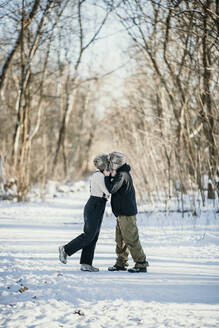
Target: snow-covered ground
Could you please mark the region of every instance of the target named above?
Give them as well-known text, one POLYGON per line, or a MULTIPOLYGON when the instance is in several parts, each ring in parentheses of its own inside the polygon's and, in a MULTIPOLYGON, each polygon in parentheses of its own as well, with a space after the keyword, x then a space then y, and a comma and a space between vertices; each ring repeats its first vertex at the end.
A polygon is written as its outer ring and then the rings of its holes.
MULTIPOLYGON (((207 327, 219 327, 219 215, 209 211, 202 211, 199 217, 194 217, 187 212, 183 219, 180 213, 171 213, 151 212, 137 215, 140 239, 150 264, 148 273, 108 272, 107 267, 115 263, 115 247, 114 238, 115 218, 109 214, 111 209, 108 205, 95 255, 94 265, 101 269, 98 273, 81 272, 79 263, 80 251, 70 258, 67 265, 61 264, 58 259, 57 247, 67 242, 83 231, 83 208, 88 197, 88 188, 80 191, 57 193, 57 197, 51 197, 43 202, 17 203, 9 202, 0 202, 0 328, 59 328, 90 327, 97 328, 140 327, 153 328, 174 327, 198 328, 207 327)), ((130 266, 134 265, 130 257, 130 266)))

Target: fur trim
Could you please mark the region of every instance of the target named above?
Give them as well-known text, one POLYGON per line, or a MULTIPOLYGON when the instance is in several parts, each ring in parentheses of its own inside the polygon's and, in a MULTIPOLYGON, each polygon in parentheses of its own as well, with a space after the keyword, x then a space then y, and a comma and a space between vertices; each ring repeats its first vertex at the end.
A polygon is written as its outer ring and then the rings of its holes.
POLYGON ((124 155, 122 153, 118 152, 113 152, 111 153, 110 153, 108 157, 109 159, 109 166, 110 170, 116 170, 122 166, 126 163, 126 159, 124 155))
POLYGON ((109 164, 108 155, 106 154, 99 154, 94 158, 93 162, 95 167, 101 171, 107 170, 109 168, 109 164))

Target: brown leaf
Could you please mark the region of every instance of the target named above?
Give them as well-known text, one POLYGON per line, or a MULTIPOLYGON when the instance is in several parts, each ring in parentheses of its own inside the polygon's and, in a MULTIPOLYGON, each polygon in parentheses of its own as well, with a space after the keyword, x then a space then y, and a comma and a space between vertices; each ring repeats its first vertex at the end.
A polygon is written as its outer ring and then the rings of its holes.
POLYGON ((29 289, 26 287, 22 287, 24 288, 20 288, 19 291, 21 293, 25 292, 25 291, 29 289))

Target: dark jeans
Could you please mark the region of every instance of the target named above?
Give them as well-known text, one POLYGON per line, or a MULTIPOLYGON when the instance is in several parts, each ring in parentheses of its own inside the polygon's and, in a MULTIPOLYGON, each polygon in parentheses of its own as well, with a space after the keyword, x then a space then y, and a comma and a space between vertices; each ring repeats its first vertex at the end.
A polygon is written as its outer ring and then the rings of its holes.
POLYGON ((103 217, 106 204, 106 200, 107 199, 93 196, 90 196, 85 206, 84 211, 84 232, 64 246, 66 254, 70 256, 79 250, 82 249, 80 264, 87 264, 92 265, 96 243, 98 239, 103 217))

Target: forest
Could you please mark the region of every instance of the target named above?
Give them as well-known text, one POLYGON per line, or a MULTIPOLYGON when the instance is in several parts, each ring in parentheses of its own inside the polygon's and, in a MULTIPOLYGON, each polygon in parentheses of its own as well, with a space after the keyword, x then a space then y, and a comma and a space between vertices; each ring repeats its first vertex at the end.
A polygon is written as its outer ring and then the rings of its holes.
POLYGON ((219 100, 219 0, 0 0, 0 264, 0 328, 212 328, 219 327, 219 100), (120 151, 124 156, 96 156, 120 151), (111 173, 103 171, 108 165, 111 173), (96 168, 105 174, 96 174, 96 168))
POLYGON ((0 193, 5 193, 11 182, 16 184, 18 200, 25 200, 31 188, 38 184, 43 191, 49 180, 68 182, 86 177, 93 170, 92 159, 96 154, 114 151, 120 151, 125 154, 131 166, 139 199, 152 201, 162 196, 166 201, 175 195, 181 196, 190 192, 196 198, 197 192, 204 206, 206 198, 213 199, 218 198, 219 186, 219 90, 218 86, 219 78, 219 2, 215 0, 98 0, 0 0, 0 9, 0 193), (113 56, 120 52, 119 60, 114 62, 113 56))

